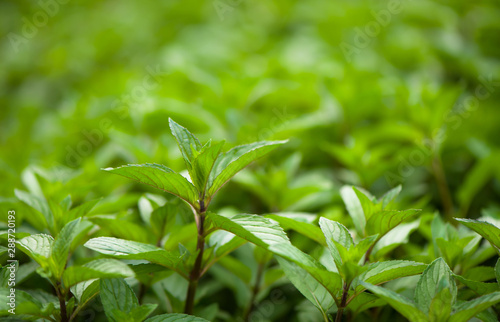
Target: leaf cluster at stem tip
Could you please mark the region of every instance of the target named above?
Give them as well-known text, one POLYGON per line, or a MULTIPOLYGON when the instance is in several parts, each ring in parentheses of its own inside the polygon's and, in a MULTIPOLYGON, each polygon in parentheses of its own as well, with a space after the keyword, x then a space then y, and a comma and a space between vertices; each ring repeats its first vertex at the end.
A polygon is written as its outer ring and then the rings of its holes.
POLYGON ((185 201, 198 213, 205 213, 214 195, 236 174, 255 160, 270 152, 288 141, 261 141, 235 147, 226 152, 222 152, 224 142, 215 142, 209 141, 203 144, 189 131, 169 118, 170 129, 176 140, 186 165, 190 177, 185 177, 169 168, 163 165, 153 163, 125 165, 117 168, 106 168, 102 170, 123 176, 133 180, 162 190, 177 196, 185 201))

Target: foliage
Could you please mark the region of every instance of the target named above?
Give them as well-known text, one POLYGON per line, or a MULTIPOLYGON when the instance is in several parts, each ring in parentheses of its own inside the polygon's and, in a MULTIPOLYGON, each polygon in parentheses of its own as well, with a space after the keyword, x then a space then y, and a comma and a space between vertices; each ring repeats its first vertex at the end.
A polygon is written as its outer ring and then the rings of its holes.
POLYGON ((14 1, 0 1, 0 65, 2 70, 0 104, 0 296, 0 320, 50 321, 498 321, 500 316, 500 197, 499 145, 499 6, 497 2, 405 1, 388 2, 338 1, 234 1, 182 2, 14 1), (15 296, 15 317, 9 310, 13 292, 15 296))

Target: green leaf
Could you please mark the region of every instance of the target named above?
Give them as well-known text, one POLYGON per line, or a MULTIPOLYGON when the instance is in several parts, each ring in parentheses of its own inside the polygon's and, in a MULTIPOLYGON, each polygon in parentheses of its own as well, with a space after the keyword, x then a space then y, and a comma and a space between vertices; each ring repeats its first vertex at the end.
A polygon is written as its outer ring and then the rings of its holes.
POLYGON ((175 313, 170 313, 172 314, 168 314, 158 315, 148 319, 144 322, 208 322, 210 321, 198 317, 185 314, 175 313))
POLYGON ((366 221, 361 203, 358 198, 354 191, 352 186, 343 186, 340 190, 341 196, 345 204, 349 214, 351 216, 352 220, 357 232, 363 236, 366 223, 366 221))
POLYGON ((408 243, 411 233, 419 227, 420 223, 419 220, 408 223, 402 224, 396 227, 390 231, 377 241, 373 250, 372 255, 374 259, 380 259, 397 247, 402 244, 408 243))
POLYGON ((453 274, 447 264, 442 258, 438 258, 431 263, 424 271, 419 281, 415 290, 415 300, 418 308, 425 313, 428 314, 430 310, 431 304, 437 293, 441 291, 440 286, 445 283, 449 289, 451 296, 451 304, 455 304, 457 293, 457 289, 456 284, 453 278, 453 274), (440 281, 445 280, 444 282, 440 281))
POLYGON ((441 321, 446 322, 448 319, 452 310, 452 305, 453 297, 450 291, 447 279, 441 279, 438 286, 438 290, 430 304, 429 311, 429 317, 431 321, 439 322, 441 321))
POLYGON ((368 220, 366 224, 366 235, 372 235, 379 234, 379 238, 381 238, 387 233, 394 228, 400 224, 411 219, 417 215, 421 210, 411 209, 409 210, 400 211, 392 210, 385 210, 378 212, 374 213, 368 220))
POLYGON ((36 210, 35 215, 40 214, 45 218, 44 227, 41 228, 49 227, 51 230, 54 223, 54 219, 47 202, 42 198, 27 192, 15 189, 15 194, 17 198, 29 206, 36 210))
POLYGON ((69 211, 70 207, 71 207, 72 203, 71 195, 67 195, 60 203, 61 206, 64 212, 65 210, 65 212, 69 211))
POLYGON ((494 293, 488 294, 467 302, 459 304, 455 308, 455 313, 450 317, 449 322, 466 322, 477 314, 500 302, 500 292, 496 292, 494 293))
POLYGON ((130 286, 122 279, 102 279, 100 285, 100 298, 107 317, 109 321, 132 321, 128 319, 124 320, 119 312, 125 313, 129 313, 139 306, 138 300, 130 286))
POLYGON ((353 247, 349 250, 348 255, 348 261, 352 262, 357 264, 361 259, 363 257, 364 257, 370 247, 374 246, 373 245, 376 241, 378 237, 378 235, 372 235, 374 236, 369 236, 361 240, 353 247))
POLYGON ((415 322, 427 322, 428 320, 427 316, 423 312, 416 308, 414 303, 408 299, 393 291, 377 286, 367 283, 362 282, 362 286, 367 289, 374 294, 383 299, 397 311, 400 313, 410 321, 415 322))
POLYGON ((170 229, 174 225, 175 221, 175 217, 178 211, 179 206, 171 202, 167 202, 166 204, 156 209, 151 213, 150 220, 150 225, 156 237, 161 239, 170 229))
POLYGON ((361 259, 376 240, 377 236, 371 236, 361 240, 358 244, 354 244, 353 240, 348 229, 340 223, 329 220, 321 216, 319 223, 324 234, 330 251, 339 272, 346 282, 350 283, 354 278, 366 270, 366 266, 360 266, 359 263, 361 259))
POLYGON ((207 218, 212 224, 214 228, 225 230, 261 247, 267 248, 271 245, 281 243, 290 243, 289 239, 281 227, 276 223, 265 217, 254 215, 238 215, 231 218, 221 216, 214 213, 208 213, 207 218))
POLYGON ((57 235, 65 223, 63 219, 64 213, 63 209, 61 205, 55 201, 51 199, 50 198, 47 202, 49 206, 51 214, 52 214, 53 223, 51 232, 54 237, 57 237, 57 235))
POLYGON ((70 210, 68 214, 66 216, 68 221, 74 220, 74 219, 85 216, 98 204, 101 199, 101 198, 97 199, 96 199, 88 201, 70 210))
POLYGON ((94 224, 87 220, 82 218, 82 219, 79 225, 77 225, 76 230, 73 235, 73 239, 71 243, 70 250, 70 252, 72 252, 85 241, 88 239, 88 234, 95 226, 94 224))
POLYGON ((398 186, 392 189, 385 194, 380 198, 379 203, 382 203, 382 209, 383 209, 397 197, 400 193, 402 189, 402 187, 403 186, 399 185, 398 186))
POLYGON ((219 189, 237 173, 248 165, 253 161, 267 154, 279 146, 287 142, 288 141, 262 141, 236 147, 223 154, 219 155, 208 179, 208 192, 209 196, 213 196, 219 189))
POLYGON ((337 267, 339 271, 342 271, 342 264, 346 261, 347 252, 350 247, 354 245, 352 238, 348 229, 340 223, 321 217, 319 221, 320 226, 326 239, 327 244, 330 251, 337 267))
POLYGON ((245 239, 238 237, 233 234, 223 230, 219 230, 211 234, 208 242, 208 246, 213 247, 215 259, 219 258, 224 256, 246 243, 245 239))
POLYGON ((132 277, 135 275, 133 270, 124 263, 120 261, 112 259, 99 259, 87 263, 82 266, 72 266, 67 268, 64 272, 62 278, 65 288, 69 288, 79 283, 90 280, 101 278, 121 278, 132 277))
POLYGON ((321 311, 323 315, 335 304, 335 302, 332 296, 326 288, 315 279, 306 271, 295 264, 291 263, 284 259, 278 257, 278 261, 286 276, 299 291, 314 305, 321 311))
POLYGON ((290 213, 278 213, 274 214, 266 215, 266 217, 272 219, 276 221, 286 230, 290 229, 295 231, 315 241, 324 246, 327 246, 325 239, 320 228, 304 220, 302 216, 310 214, 290 213))
POLYGON ((459 280, 458 281, 466 286, 473 291, 478 295, 483 295, 487 294, 492 293, 499 290, 499 287, 497 283, 487 283, 471 280, 458 275, 454 275, 455 279, 459 280))
POLYGON ((217 159, 221 152, 224 142, 218 142, 203 148, 203 150, 196 156, 192 162, 192 168, 190 172, 193 182, 197 189, 204 194, 206 190, 210 174, 214 166, 217 159))
POLYGON ((76 284, 75 286, 71 287, 71 291, 75 296, 78 301, 79 305, 84 305, 93 299, 99 293, 100 287, 100 279, 90 280, 76 284))
POLYGON ((169 125, 172 133, 176 139, 184 159, 189 169, 191 165, 194 158, 193 147, 197 151, 202 147, 198 139, 189 131, 171 119, 169 119, 169 125))
MULTIPOLYGON (((17 289, 16 288, 15 295, 15 310, 16 316, 28 315, 32 318, 34 316, 39 316, 49 317, 54 306, 50 307, 46 306, 39 300, 27 292, 17 289)), ((0 297, 3 299, 0 303, 0 316, 12 315, 7 311, 11 308, 7 300, 9 295, 11 296, 10 288, 0 288, 0 297)), ((19 320, 13 320, 18 321, 24 320, 20 318, 19 320)), ((8 320, 6 317, 4 320, 8 320)))
POLYGON ((467 227, 473 230, 479 234, 491 243, 497 250, 500 254, 500 229, 494 225, 488 222, 470 219, 454 218, 460 222, 467 227))
POLYGON ((364 282, 376 285, 392 280, 403 277, 416 275, 422 273, 428 265, 425 264, 411 261, 399 260, 391 260, 393 261, 388 261, 372 263, 368 265, 368 269, 357 278, 353 283, 353 287, 357 295, 364 290, 363 283, 364 282))
POLYGON ((71 244, 73 240, 79 231, 77 228, 81 221, 81 218, 78 218, 65 225, 61 231, 58 235, 53 244, 51 256, 54 262, 55 266, 55 274, 57 278, 60 278, 62 275, 67 262, 70 250, 71 244))
POLYGON ((373 199, 368 196, 364 192, 360 190, 355 187, 353 187, 353 189, 360 203, 363 210, 364 218, 368 221, 372 215, 374 213, 381 210, 381 206, 379 206, 375 204, 373 199))
POLYGON ((473 237, 468 237, 470 238, 450 241, 448 241, 442 238, 435 238, 435 242, 438 247, 440 253, 445 260, 451 267, 455 267, 459 260, 463 258, 464 247, 466 246, 469 241, 473 239, 473 237))
POLYGON ((386 304, 384 300, 372 294, 370 294, 366 292, 360 294, 351 300, 350 301, 348 306, 349 310, 357 314, 361 312, 374 307, 378 307, 382 306, 386 304))
POLYGON ((495 278, 495 270, 493 267, 489 266, 478 266, 467 270, 467 271, 463 273, 463 277, 470 280, 482 282, 490 280, 495 278))
POLYGON ((115 314, 120 317, 119 321, 131 321, 129 322, 143 321, 156 309, 157 305, 158 304, 144 304, 144 305, 137 307, 136 307, 129 312, 125 313, 126 312, 118 311, 117 309, 113 310, 115 314))
POLYGON ((35 261, 42 266, 46 265, 50 256, 53 246, 54 240, 51 235, 41 234, 37 234, 26 237, 22 239, 17 242, 17 247, 19 248, 31 258, 35 261))
POLYGON ((281 257, 296 264, 307 272, 329 291, 332 297, 338 297, 342 291, 343 283, 342 279, 338 273, 329 271, 321 264, 309 255, 303 252, 291 244, 289 243, 276 243, 278 244, 271 245, 268 250, 281 257))
POLYGON ((123 176, 141 183, 146 184, 177 196, 193 206, 196 206, 198 201, 198 193, 195 187, 185 178, 181 175, 175 172, 169 168, 159 164, 145 163, 147 164, 131 164, 115 168, 107 168, 102 170, 123 176))
POLYGON ((184 274, 182 267, 182 258, 178 255, 152 245, 127 240, 108 237, 97 237, 89 240, 84 246, 97 252, 117 258, 140 260, 146 260, 163 266, 184 274))

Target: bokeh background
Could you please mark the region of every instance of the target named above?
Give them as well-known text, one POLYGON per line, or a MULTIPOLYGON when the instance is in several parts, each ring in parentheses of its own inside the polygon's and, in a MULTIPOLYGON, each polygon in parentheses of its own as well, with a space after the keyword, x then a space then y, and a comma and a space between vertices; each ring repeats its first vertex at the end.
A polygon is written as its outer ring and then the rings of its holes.
POLYGON ((74 204, 103 196, 94 213, 137 214, 137 202, 145 191, 154 191, 100 171, 100 168, 130 163, 157 162, 179 171, 185 167, 168 127, 169 116, 203 139, 227 140, 226 147, 258 140, 290 139, 289 143, 236 177, 217 197, 212 209, 230 209, 241 212, 299 211, 312 212, 349 222, 338 188, 347 183, 363 187, 377 196, 399 184, 403 185, 402 200, 408 205, 439 212, 445 217, 478 217, 483 212, 499 217, 500 175, 500 4, 494 0, 460 1, 395 1, 265 1, 257 0, 161 1, 1 0, 0 7, 0 173, 1 219, 10 208, 22 209, 20 220, 32 211, 15 198, 14 188, 60 200, 70 193, 74 204))

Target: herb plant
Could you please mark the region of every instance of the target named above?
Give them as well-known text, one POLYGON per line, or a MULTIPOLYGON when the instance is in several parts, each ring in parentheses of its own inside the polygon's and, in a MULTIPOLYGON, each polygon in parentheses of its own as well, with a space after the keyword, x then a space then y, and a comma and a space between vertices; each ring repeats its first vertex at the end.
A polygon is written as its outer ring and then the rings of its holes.
MULTIPOLYGON (((289 211, 309 205, 301 198, 317 200, 316 186, 308 181, 298 188, 287 188, 297 198, 296 202, 268 186, 268 194, 255 194, 267 205, 279 204, 283 210, 273 209, 261 215, 237 213, 229 209, 213 212, 209 209, 221 188, 234 176, 252 162, 274 150, 287 141, 263 141, 235 147, 222 153, 224 142, 207 142, 203 144, 187 129, 170 119, 170 129, 176 140, 188 172, 184 175, 158 163, 132 164, 104 170, 166 192, 174 197, 147 193, 136 200, 140 221, 132 220, 128 213, 106 216, 106 209, 115 209, 112 202, 93 199, 73 207, 70 195, 58 202, 41 194, 35 177, 31 176, 29 191, 16 190, 16 197, 33 210, 29 223, 43 233, 16 232, 17 247, 32 260, 21 264, 14 262, 15 269, 26 277, 35 272, 50 284, 55 295, 45 290, 18 290, 16 316, 27 320, 76 321, 91 303, 99 302, 108 321, 202 321, 234 318, 222 315, 221 309, 206 302, 218 287, 214 282, 224 284, 236 294, 235 318, 250 321, 260 308, 259 302, 274 290, 290 283, 309 301, 301 304, 307 314, 328 321, 361 321, 391 307, 409 321, 467 321, 474 317, 488 322, 497 319, 500 299, 500 231, 494 218, 486 215, 479 220, 457 218, 455 224, 443 220, 440 215, 414 209, 398 210, 398 197, 403 187, 397 186, 377 199, 365 189, 349 185, 338 188, 349 218, 335 218, 335 212, 319 214, 289 211), (417 231, 429 243, 423 248, 408 238, 417 231), (312 250, 306 253, 297 244, 312 250), (203 281, 208 274, 213 283, 203 281), (404 250, 403 256, 396 255, 398 250, 404 250), (307 311, 308 304, 317 310, 307 311)), ((293 184, 300 160, 292 155, 282 165, 286 170, 272 169, 269 179, 293 184)), ((266 181, 265 176, 247 172, 235 182, 255 192, 259 181, 266 181)), ((9 296, 9 266, 3 266, 1 274, 1 295, 9 296)), ((2 303, 0 313, 8 316, 9 306, 2 303)))

